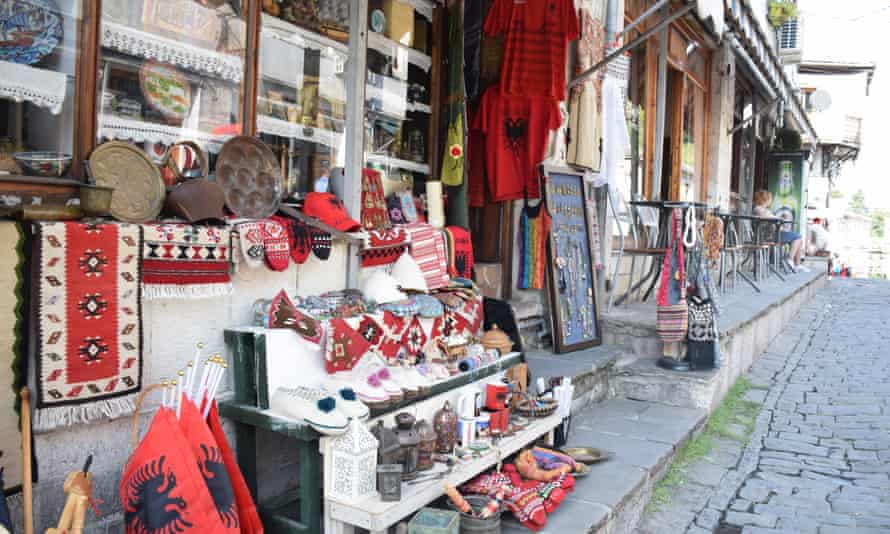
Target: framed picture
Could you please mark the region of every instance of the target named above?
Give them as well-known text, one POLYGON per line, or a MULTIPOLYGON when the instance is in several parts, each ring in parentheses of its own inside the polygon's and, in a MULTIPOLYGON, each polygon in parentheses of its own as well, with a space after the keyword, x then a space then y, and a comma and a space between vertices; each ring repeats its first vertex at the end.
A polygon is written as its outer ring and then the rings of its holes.
POLYGON ((557 167, 545 167, 545 202, 552 219, 548 243, 548 270, 547 285, 549 290, 552 334, 556 353, 570 352, 601 344, 601 330, 597 306, 596 271, 594 267, 593 240, 590 229, 594 215, 588 211, 587 192, 582 173, 573 169, 557 167))

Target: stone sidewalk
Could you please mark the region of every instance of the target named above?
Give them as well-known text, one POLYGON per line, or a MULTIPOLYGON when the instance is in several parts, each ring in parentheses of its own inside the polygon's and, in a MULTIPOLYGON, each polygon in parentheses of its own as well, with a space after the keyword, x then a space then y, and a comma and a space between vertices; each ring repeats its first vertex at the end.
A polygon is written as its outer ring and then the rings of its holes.
POLYGON ((820 534, 890 532, 890 360, 885 355, 890 338, 890 283, 858 280, 835 280, 810 303, 753 366, 747 378, 765 390, 749 390, 749 399, 764 403, 746 447, 732 440, 718 440, 713 452, 684 471, 684 483, 672 489, 670 503, 645 515, 637 531, 641 533, 685 532, 695 534, 710 532, 751 534, 808 533, 820 534))

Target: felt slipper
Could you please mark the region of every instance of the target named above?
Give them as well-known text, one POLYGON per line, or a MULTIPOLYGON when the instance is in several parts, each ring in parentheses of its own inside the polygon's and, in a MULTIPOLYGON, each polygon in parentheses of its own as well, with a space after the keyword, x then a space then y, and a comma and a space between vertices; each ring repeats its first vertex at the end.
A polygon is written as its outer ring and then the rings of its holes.
POLYGON ((328 395, 326 391, 305 387, 298 387, 294 388, 278 388, 270 401, 270 410, 286 417, 303 420, 311 427, 323 435, 341 435, 348 429, 348 418, 344 413, 338 410, 336 400, 328 395))

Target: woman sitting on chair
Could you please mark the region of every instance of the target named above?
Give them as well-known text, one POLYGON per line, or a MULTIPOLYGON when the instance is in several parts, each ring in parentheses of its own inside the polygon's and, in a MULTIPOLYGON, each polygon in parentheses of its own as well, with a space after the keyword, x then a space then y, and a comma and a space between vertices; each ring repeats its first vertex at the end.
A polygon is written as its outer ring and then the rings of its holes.
MULTIPOLYGON (((807 269, 801 265, 803 252, 803 245, 802 236, 797 232, 781 230, 778 237, 781 244, 790 244, 790 256, 785 261, 789 268, 794 272, 807 269)), ((761 190, 754 193, 754 207, 752 211, 754 216, 769 218, 776 218, 776 215, 771 212, 768 207, 772 200, 772 195, 769 191, 761 190)))

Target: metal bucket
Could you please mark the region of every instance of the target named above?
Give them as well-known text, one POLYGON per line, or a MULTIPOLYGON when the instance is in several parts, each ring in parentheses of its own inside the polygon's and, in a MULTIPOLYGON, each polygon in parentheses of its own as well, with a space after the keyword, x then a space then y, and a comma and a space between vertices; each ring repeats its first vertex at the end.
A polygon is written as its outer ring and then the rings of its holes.
MULTIPOLYGON (((500 534, 501 530, 500 511, 489 518, 483 519, 460 513, 460 534, 500 534)), ((471 495, 464 498, 477 513, 485 507, 491 499, 489 497, 471 495)))

